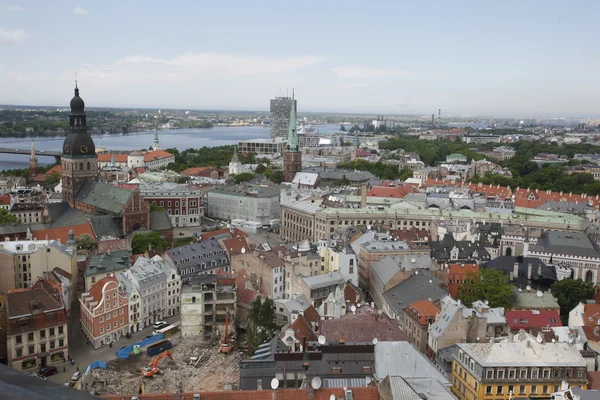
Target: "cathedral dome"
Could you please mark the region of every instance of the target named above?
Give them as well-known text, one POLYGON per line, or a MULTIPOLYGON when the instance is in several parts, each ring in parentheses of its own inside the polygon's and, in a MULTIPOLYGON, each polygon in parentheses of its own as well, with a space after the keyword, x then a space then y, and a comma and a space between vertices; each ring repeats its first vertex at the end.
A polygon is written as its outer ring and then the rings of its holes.
POLYGON ((74 132, 68 134, 64 141, 63 146, 63 154, 71 156, 95 156, 95 145, 93 140, 91 136, 86 133, 72 133, 74 132))
POLYGON ((85 110, 85 104, 83 100, 79 95, 79 90, 76 85, 75 89, 75 93, 74 97, 70 100, 71 115, 84 115, 85 113, 84 108, 85 110))

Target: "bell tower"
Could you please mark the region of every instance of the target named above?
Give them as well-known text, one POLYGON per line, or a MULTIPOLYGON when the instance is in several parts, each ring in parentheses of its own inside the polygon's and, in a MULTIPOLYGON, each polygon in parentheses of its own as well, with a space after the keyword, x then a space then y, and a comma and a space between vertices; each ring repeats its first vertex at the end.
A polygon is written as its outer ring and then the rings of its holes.
POLYGON ((292 98, 289 129, 287 143, 283 155, 283 180, 286 182, 292 182, 297 172, 300 172, 302 168, 302 163, 301 159, 302 153, 300 152, 298 135, 296 127, 296 102, 294 99, 294 95, 292 92, 292 98))
POLYGON ((69 132, 64 141, 61 158, 62 174, 62 186, 63 200, 68 202, 72 208, 75 204, 75 198, 83 185, 88 180, 92 180, 97 181, 98 173, 98 161, 93 140, 87 131, 85 107, 85 103, 79 95, 79 90, 76 83, 73 97, 70 103, 71 112, 69 117, 70 121, 70 127, 69 132))

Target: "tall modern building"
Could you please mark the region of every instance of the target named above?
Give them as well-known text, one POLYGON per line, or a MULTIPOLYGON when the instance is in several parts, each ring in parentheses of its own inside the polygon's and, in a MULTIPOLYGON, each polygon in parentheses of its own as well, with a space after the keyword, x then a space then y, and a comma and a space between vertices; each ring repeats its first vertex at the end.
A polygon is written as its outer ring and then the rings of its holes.
POLYGON ((283 154, 283 178, 285 182, 292 182, 297 172, 301 171, 302 167, 301 154, 299 147, 299 142, 298 133, 296 127, 296 104, 292 95, 292 102, 290 106, 290 113, 288 135, 287 144, 283 154))
POLYGON ((89 180, 97 181, 98 169, 98 160, 93 139, 87 132, 85 107, 83 99, 79 95, 79 90, 76 83, 75 94, 70 103, 71 112, 70 115, 70 128, 69 133, 64 141, 61 158, 62 174, 63 200, 68 202, 71 207, 74 207, 75 197, 85 182, 89 180))
POLYGON ((271 122, 270 135, 271 138, 286 138, 289 130, 291 110, 293 109, 295 114, 297 107, 296 101, 293 97, 276 97, 270 101, 271 122))

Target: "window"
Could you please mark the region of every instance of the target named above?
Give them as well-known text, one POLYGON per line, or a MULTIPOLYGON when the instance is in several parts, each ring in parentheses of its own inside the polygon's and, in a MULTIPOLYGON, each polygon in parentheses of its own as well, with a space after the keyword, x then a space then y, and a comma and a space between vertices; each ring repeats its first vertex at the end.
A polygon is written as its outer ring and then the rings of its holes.
POLYGON ((49 330, 49 334, 50 336, 54 336, 55 334, 55 330, 54 328, 50 328, 49 330))
POLYGON ((486 372, 486 379, 493 379, 494 377, 494 370, 492 369, 487 369, 486 372))
POLYGON ((17 357, 22 357, 22 349, 17 349, 16 352, 16 357, 19 358, 17 357))
POLYGON ((100 333, 104 333, 104 328, 102 327, 100 327, 100 333))
POLYGON ((35 333, 31 332, 29 333, 28 334, 28 341, 33 341, 34 339, 34 334, 35 333))
POLYGON ((492 394, 492 386, 486 386, 486 394, 492 394))
POLYGON ((508 379, 515 379, 516 375, 516 370, 514 369, 510 369, 508 373, 508 379))
POLYGON ((46 351, 46 344, 41 344, 40 348, 40 352, 43 353, 47 352, 46 351))
POLYGON ((100 316, 99 322, 102 322, 100 323, 104 322, 104 317, 102 316, 100 316))
POLYGON ((537 392, 537 387, 536 385, 532 385, 531 388, 531 394, 536 394, 537 392))
POLYGON ((17 335, 15 338, 17 344, 18 344, 22 343, 22 339, 21 335, 17 335))
POLYGON ((117 321, 114 321, 113 326, 113 328, 116 328, 117 326, 117 321))
POLYGON ((499 386, 501 385, 497 386, 497 394, 502 394, 503 392, 503 386, 499 386))
POLYGON ((542 388, 542 393, 544 394, 548 394, 548 385, 544 385, 542 388))
POLYGON ((538 379, 539 371, 538 369, 532 369, 531 372, 531 379, 538 379))
POLYGON ((63 347, 64 345, 64 339, 59 339, 58 343, 59 347, 63 347))
POLYGON ((63 334, 63 326, 59 326, 58 328, 58 332, 59 336, 61 334, 63 334))
POLYGON ((509 394, 514 394, 514 387, 515 386, 511 385, 509 387, 508 385, 508 390, 509 394))
POLYGON ((548 369, 544 369, 543 372, 543 377, 544 379, 548 379, 550 376, 550 370, 548 369))
POLYGON ((55 348, 55 341, 53 340, 49 342, 50 346, 50 348, 51 350, 55 348))
POLYGON ((92 276, 91 281, 92 284, 96 282, 96 280, 94 276, 93 278, 92 276))
POLYGON ((520 372, 520 379, 526 379, 527 377, 527 370, 525 369, 521 369, 520 372))
POLYGON ((525 385, 520 385, 519 388, 519 394, 525 394, 526 389, 524 388, 526 388, 525 385))
POLYGON ((29 352, 28 354, 30 355, 35 353, 35 347, 34 345, 30 345, 28 348, 28 352, 29 352))
POLYGON ((46 333, 45 329, 41 329, 43 330, 40 330, 40 336, 41 338, 45 338, 46 337, 46 333))

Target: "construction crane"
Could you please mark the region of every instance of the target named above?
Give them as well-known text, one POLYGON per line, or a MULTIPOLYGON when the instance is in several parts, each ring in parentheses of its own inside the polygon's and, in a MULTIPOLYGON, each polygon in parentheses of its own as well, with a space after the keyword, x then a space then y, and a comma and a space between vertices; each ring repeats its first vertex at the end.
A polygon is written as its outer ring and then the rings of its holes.
POLYGON ((144 377, 151 377, 157 373, 160 373, 158 366, 160 360, 166 357, 169 357, 172 361, 173 359, 171 354, 168 350, 160 354, 146 367, 142 370, 142 373, 144 377))
POLYGON ((220 345, 219 352, 228 354, 231 350, 230 340, 228 334, 228 313, 227 311, 225 325, 225 330, 220 341, 220 345))

